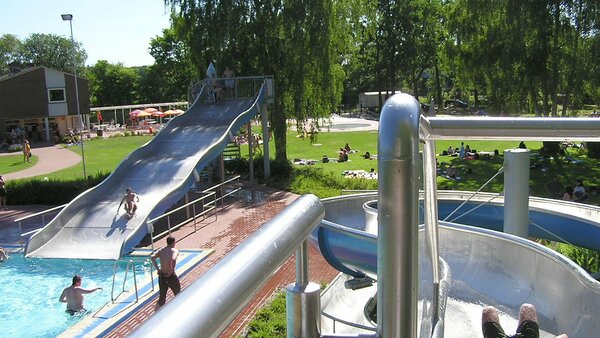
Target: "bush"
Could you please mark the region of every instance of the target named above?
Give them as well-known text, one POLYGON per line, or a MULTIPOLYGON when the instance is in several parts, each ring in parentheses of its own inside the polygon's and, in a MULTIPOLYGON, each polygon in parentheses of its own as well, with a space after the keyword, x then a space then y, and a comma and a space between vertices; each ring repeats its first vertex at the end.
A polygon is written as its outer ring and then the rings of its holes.
POLYGON ((592 273, 600 271, 600 254, 596 251, 571 245, 559 243, 555 243, 549 246, 567 257, 580 266, 589 273, 592 273))
POLYGON ((8 152, 17 152, 22 151, 22 144, 13 144, 8 147, 8 152))
POLYGON ((258 311, 258 312, 248 326, 246 332, 242 337, 286 337, 286 331, 287 327, 286 318, 286 294, 282 291, 278 291, 270 304, 258 311))
POLYGON ((7 191, 7 202, 11 205, 48 205, 52 206, 70 203, 73 199, 86 190, 97 185, 105 179, 110 173, 99 173, 94 176, 90 176, 87 180, 81 179, 74 181, 47 180, 37 179, 14 180, 8 181, 6 185, 7 191))

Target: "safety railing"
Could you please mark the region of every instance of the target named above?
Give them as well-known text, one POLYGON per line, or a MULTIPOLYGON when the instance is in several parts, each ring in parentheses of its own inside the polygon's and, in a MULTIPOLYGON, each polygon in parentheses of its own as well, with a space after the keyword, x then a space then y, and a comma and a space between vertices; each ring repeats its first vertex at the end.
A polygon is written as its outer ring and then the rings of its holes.
POLYGON ((221 202, 221 210, 225 209, 224 199, 229 196, 241 190, 240 180, 240 176, 238 175, 223 182, 201 191, 202 196, 184 204, 162 215, 146 221, 148 227, 148 231, 151 235, 151 246, 153 250, 155 240, 167 235, 187 224, 192 220, 195 233, 198 229, 198 221, 202 222, 206 220, 207 216, 212 212, 215 222, 218 218, 217 213, 218 203, 221 202), (166 218, 167 225, 167 229, 153 236, 154 230, 154 225, 159 221, 166 218), (172 220, 173 216, 177 215, 185 209, 186 214, 191 216, 173 225, 172 220), (232 183, 236 183, 233 188, 228 188, 232 183))
MULTIPOLYGON (((118 297, 126 291, 126 285, 128 277, 129 269, 131 269, 133 276, 133 280, 136 299, 136 304, 139 300, 139 295, 137 281, 137 277, 135 269, 135 261, 130 258, 125 259, 119 259, 115 261, 113 271, 113 276, 111 294, 111 301, 114 303, 118 297), (122 290, 115 296, 115 287, 117 272, 118 274, 117 268, 120 262, 127 262, 125 270, 125 274, 123 280, 122 286, 122 290)), ((155 290, 154 284, 153 273, 153 268, 151 263, 150 265, 150 275, 151 291, 155 290)))
POLYGON ((213 100, 209 96, 211 91, 215 91, 217 96, 221 99, 253 99, 260 90, 263 83, 267 84, 266 98, 267 102, 272 102, 274 97, 274 87, 273 76, 248 76, 250 77, 217 78, 212 80, 206 79, 200 81, 190 86, 189 93, 189 101, 193 103, 198 95, 206 95, 208 100, 213 100))
POLYGON ((21 238, 29 236, 34 234, 40 231, 46 224, 46 215, 54 211, 64 208, 67 204, 62 205, 58 206, 48 209, 29 215, 19 218, 14 220, 14 222, 18 223, 19 229, 19 233, 21 238), (33 230, 23 233, 23 229, 22 222, 26 220, 29 220, 37 217, 41 217, 42 225, 37 228, 33 230))
POLYGON ((345 319, 338 318, 326 312, 322 311, 321 310, 321 315, 332 320, 333 323, 332 327, 334 335, 336 332, 336 323, 340 323, 349 326, 368 331, 372 331, 374 332, 378 330, 374 327, 372 327, 344 320, 345 319))
MULTIPOLYGON (((133 332, 129 337, 155 337, 159 336, 188 337, 219 337, 221 333, 252 299, 253 297, 288 258, 301 247, 307 247, 305 242, 311 232, 320 222, 324 214, 324 207, 315 195, 304 195, 297 199, 246 240, 235 248, 230 253, 183 291, 184 296, 174 298, 133 332), (177 323, 177 325, 165 325, 165 323, 177 323)), ((297 264, 301 261, 303 266, 296 267, 296 271, 301 270, 307 272, 308 265, 306 256, 302 259, 296 259, 297 264)))
POLYGON ((197 221, 199 216, 202 216, 204 221, 206 215, 212 211, 216 221, 217 220, 216 205, 217 201, 215 192, 210 192, 205 195, 172 210, 160 216, 146 221, 148 225, 151 236, 151 241, 152 249, 154 249, 154 245, 155 239, 160 238, 167 234, 171 234, 171 232, 189 223, 190 219, 193 219, 194 231, 197 231, 197 221), (174 225, 171 224, 172 216, 183 210, 187 210, 190 206, 192 209, 192 217, 184 220, 174 225), (161 220, 166 218, 167 224, 167 230, 163 231, 156 235, 152 235, 154 231, 154 224, 160 220, 161 220), (201 211, 197 213, 196 207, 200 202, 201 211), (207 199, 209 202, 204 203, 207 199), (210 197, 213 200, 208 200, 210 197))
POLYGON ((221 209, 224 209, 224 199, 229 196, 241 190, 240 175, 238 175, 228 179, 221 183, 215 185, 202 191, 202 193, 208 194, 208 193, 212 192, 216 193, 219 190, 219 196, 216 200, 216 203, 221 202, 221 209), (233 188, 227 189, 228 185, 235 182, 235 186, 233 188))

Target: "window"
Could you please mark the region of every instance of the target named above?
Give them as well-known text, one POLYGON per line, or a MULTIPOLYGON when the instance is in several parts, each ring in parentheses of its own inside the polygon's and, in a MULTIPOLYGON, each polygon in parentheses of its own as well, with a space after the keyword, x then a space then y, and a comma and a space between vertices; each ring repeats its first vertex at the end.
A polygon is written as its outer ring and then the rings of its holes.
POLYGON ((56 88, 54 89, 48 89, 48 95, 49 101, 50 103, 65 102, 66 100, 65 89, 63 88, 56 88))

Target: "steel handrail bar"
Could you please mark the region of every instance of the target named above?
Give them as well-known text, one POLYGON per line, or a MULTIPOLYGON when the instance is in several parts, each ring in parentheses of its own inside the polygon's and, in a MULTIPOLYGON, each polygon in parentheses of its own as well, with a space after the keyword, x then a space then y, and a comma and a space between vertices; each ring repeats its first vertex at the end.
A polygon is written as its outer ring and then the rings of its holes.
MULTIPOLYGON (((22 229, 22 221, 25 220, 35 217, 42 215, 42 225, 39 229, 35 229, 38 231, 45 226, 45 219, 43 215, 50 212, 54 211, 58 209, 63 208, 69 204, 64 204, 59 206, 58 206, 48 209, 29 215, 15 219, 14 222, 18 222, 20 236, 23 237, 24 235, 22 229)), ((31 231, 26 234, 34 233, 31 231)))
POLYGON ((216 192, 212 192, 200 197, 177 208, 170 211, 166 213, 149 220, 145 221, 149 223, 154 223, 158 220, 170 215, 190 205, 195 203, 208 197, 210 197, 210 195, 216 195, 216 192))
POLYGON ((235 180, 239 181, 241 176, 237 175, 225 181, 215 185, 200 192, 204 195, 177 208, 157 217, 146 221, 149 226, 149 230, 151 241, 151 246, 154 250, 154 240, 172 232, 173 231, 188 223, 190 219, 194 219, 194 226, 196 232, 196 220, 197 216, 203 216, 214 210, 214 215, 217 219, 217 203, 220 199, 222 206, 220 207, 224 208, 224 197, 228 196, 242 189, 238 188, 223 196, 222 188, 227 184, 235 180), (193 217, 188 218, 174 226, 171 226, 169 216, 176 212, 177 212, 192 205, 193 209, 193 217), (168 224, 166 230, 156 235, 152 235, 154 229, 152 224, 165 217, 167 217, 168 224), (211 196, 215 197, 212 200, 205 204, 206 208, 203 207, 203 212, 196 214, 195 204, 199 201, 206 199, 211 196), (215 190, 221 188, 222 195, 220 198, 216 198, 216 194, 215 190))
MULTIPOLYGON (((153 240, 157 238, 161 238, 163 236, 167 234, 169 234, 173 231, 178 229, 189 222, 190 219, 193 219, 193 217, 184 220, 181 222, 173 226, 169 223, 168 225, 168 229, 154 236, 152 236, 153 240)), ((216 208, 217 207, 212 207, 209 209, 206 210, 208 211, 215 210, 216 208)))
POLYGON ((218 337, 250 301, 253 297, 287 260, 308 237, 313 229, 318 225, 324 216, 324 206, 315 195, 303 195, 293 202, 222 259, 198 279, 165 305, 162 310, 157 312, 131 333, 130 337, 155 337, 162 336, 185 337, 218 337), (165 325, 165 323, 177 323, 177 325, 165 325))
MULTIPOLYGON (((196 202, 203 200, 211 196, 216 197, 216 192, 209 192, 209 193, 168 212, 153 219, 146 221, 146 223, 150 225, 151 233, 151 245, 154 249, 154 239, 159 238, 176 230, 189 222, 190 218, 194 220, 194 227, 196 222, 195 205, 196 202), (186 219, 179 223, 174 226, 171 225, 169 216, 174 213, 188 207, 189 205, 193 205, 194 216, 186 219), (153 228, 153 224, 158 220, 167 216, 167 230, 164 231, 156 235, 152 236, 153 228)), ((212 210, 216 210, 216 199, 211 200, 206 205, 211 206, 203 210, 199 215, 203 215, 206 214, 212 210)), ((217 215, 215 211, 215 217, 217 215)))
POLYGON ((239 181, 241 176, 239 175, 238 175, 231 178, 213 186, 202 191, 202 193, 206 193, 209 191, 216 191, 217 188, 220 188, 221 196, 215 200, 220 201, 221 201, 221 207, 223 210, 224 206, 224 198, 242 189, 238 188, 227 194, 224 194, 224 190, 222 189, 226 186, 225 185, 235 180, 239 181))
POLYGON ((14 222, 18 222, 37 216, 50 212, 56 210, 60 208, 63 208, 69 204, 64 204, 59 206, 58 206, 48 209, 29 215, 19 218, 14 220, 14 222))
MULTIPOLYGON (((139 300, 139 294, 137 284, 137 276, 135 270, 135 261, 130 258, 125 259, 123 258, 115 260, 113 271, 113 277, 111 293, 111 301, 114 303, 116 299, 121 294, 125 291, 125 285, 129 268, 131 265, 134 276, 134 285, 136 296, 136 304, 139 300), (122 291, 115 298, 114 295, 115 283, 117 271, 117 264, 122 261, 127 261, 126 271, 125 276, 123 282, 122 291)), ((153 292, 154 290, 153 265, 150 263, 150 274, 151 288, 153 292)))
POLYGON ((343 319, 338 318, 332 315, 325 312, 326 311, 321 311, 321 314, 326 317, 333 320, 334 321, 334 325, 335 327, 335 322, 339 322, 343 324, 365 330, 372 331, 377 331, 377 328, 373 327, 371 327, 360 324, 350 322, 343 319))

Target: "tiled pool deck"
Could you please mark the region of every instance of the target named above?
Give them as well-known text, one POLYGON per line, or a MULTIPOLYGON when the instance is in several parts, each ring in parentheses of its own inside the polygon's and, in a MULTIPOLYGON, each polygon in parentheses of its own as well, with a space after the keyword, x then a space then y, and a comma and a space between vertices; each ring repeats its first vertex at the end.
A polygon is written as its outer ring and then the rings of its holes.
MULTIPOLYGON (((299 196, 291 193, 279 191, 263 186, 246 184, 242 191, 242 197, 219 211, 218 219, 208 218, 204 224, 198 224, 198 231, 194 232, 194 226, 189 224, 172 233, 177 240, 176 247, 181 250, 209 249, 214 251, 209 256, 182 276, 181 281, 183 290, 218 262, 239 244, 247 238, 299 196)), ((223 333, 221 337, 236 337, 242 335, 248 323, 257 311, 268 301, 275 291, 293 282, 295 278, 295 259, 293 255, 265 285, 261 290, 223 333)), ((156 292, 139 302, 143 303, 135 312, 119 320, 119 324, 113 328, 114 324, 108 325, 113 329, 91 332, 86 336, 125 337, 154 313, 157 293, 156 292)), ((329 283, 337 275, 337 271, 328 265, 317 250, 311 247, 309 253, 309 280, 318 283, 329 283)), ((18 227, 10 223, 11 219, 22 217, 29 212, 40 211, 40 206, 29 211, 25 208, 0 214, 0 243, 15 242, 15 233, 18 234, 18 227)), ((167 302, 173 297, 169 291, 167 302)), ((162 242, 157 246, 163 246, 162 242)))

